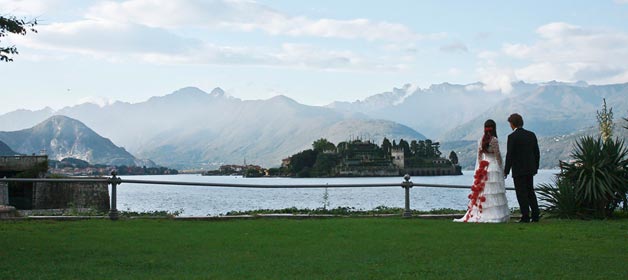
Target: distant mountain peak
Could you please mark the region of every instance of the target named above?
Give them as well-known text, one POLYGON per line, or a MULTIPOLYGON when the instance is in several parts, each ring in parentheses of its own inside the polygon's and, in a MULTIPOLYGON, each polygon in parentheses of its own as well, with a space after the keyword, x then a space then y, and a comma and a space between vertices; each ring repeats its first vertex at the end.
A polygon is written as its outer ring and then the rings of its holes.
POLYGON ((463 87, 461 86, 463 85, 454 84, 446 82, 442 82, 444 83, 436 84, 432 84, 428 89, 428 90, 433 91, 442 91, 449 90, 453 88, 463 87))
POLYGON ((585 81, 567 82, 563 82, 554 80, 543 83, 540 84, 543 86, 564 86, 583 87, 587 87, 590 85, 585 81))
POLYGON ((197 87, 185 87, 178 90, 177 90, 170 94, 168 95, 177 96, 205 96, 208 94, 207 93, 197 87))
POLYGON ((298 102, 285 95, 276 95, 276 96, 270 98, 268 101, 273 102, 278 102, 292 104, 298 104, 298 102))
POLYGON ((212 95, 217 97, 221 97, 225 96, 225 93, 223 89, 219 87, 217 87, 213 89, 210 93, 210 95, 212 95))
POLYGON ((185 87, 163 96, 154 96, 150 98, 147 102, 170 102, 174 100, 196 100, 201 98, 205 98, 209 96, 209 94, 202 90, 196 87, 185 87))
POLYGON ((9 132, 0 132, 0 140, 17 152, 24 154, 29 154, 42 150, 46 151, 50 159, 60 160, 64 158, 71 157, 87 161, 91 163, 96 163, 116 165, 135 165, 143 163, 132 155, 122 148, 115 145, 110 140, 99 135, 80 121, 63 115, 54 115, 33 127, 19 131, 9 132))
POLYGON ((54 115, 36 125, 31 129, 36 130, 48 129, 52 128, 54 132, 55 131, 59 131, 67 129, 72 126, 74 130, 85 130, 91 133, 96 133, 80 121, 63 115, 54 115))

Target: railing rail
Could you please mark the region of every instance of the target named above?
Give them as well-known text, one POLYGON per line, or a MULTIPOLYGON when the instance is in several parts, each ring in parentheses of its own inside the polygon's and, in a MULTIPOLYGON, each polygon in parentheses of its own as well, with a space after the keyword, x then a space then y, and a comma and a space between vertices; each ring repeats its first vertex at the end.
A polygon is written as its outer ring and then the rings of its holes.
MULTIPOLYGON (((111 186, 110 209, 109 215, 111 220, 118 220, 117 201, 117 186, 123 183, 134 184, 165 185, 188 186, 222 187, 241 188, 272 189, 301 188, 360 188, 383 187, 401 187, 405 189, 405 207, 403 217, 411 217, 410 202, 410 188, 415 187, 442 188, 459 189, 470 189, 470 186, 464 185, 433 184, 421 183, 417 183, 410 181, 411 177, 408 174, 403 177, 404 181, 399 183, 337 184, 277 184, 273 185, 253 184, 222 183, 200 182, 167 181, 124 179, 117 177, 115 170, 110 177, 104 178, 0 178, 0 183, 5 182, 37 182, 60 183, 106 183, 111 186)), ((514 190, 514 188, 509 187, 505 190, 514 190)))

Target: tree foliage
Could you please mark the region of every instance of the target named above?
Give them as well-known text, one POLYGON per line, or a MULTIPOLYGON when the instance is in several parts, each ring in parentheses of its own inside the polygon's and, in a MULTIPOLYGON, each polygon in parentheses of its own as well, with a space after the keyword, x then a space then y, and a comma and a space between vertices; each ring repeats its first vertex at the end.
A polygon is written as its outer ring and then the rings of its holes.
POLYGON ((311 149, 309 149, 296 154, 291 157, 290 168, 291 172, 299 177, 299 173, 305 174, 304 170, 308 170, 307 171, 308 176, 301 176, 304 177, 309 177, 309 171, 314 165, 316 161, 317 156, 317 152, 311 149))
POLYGON ((452 164, 457 165, 459 161, 458 157, 455 151, 451 151, 449 157, 449 158, 452 163, 452 164))
MULTIPOLYGON (((38 24, 36 20, 26 21, 23 19, 19 19, 13 16, 0 16, 0 38, 5 37, 10 34, 25 35, 29 31, 35 33, 37 33, 36 29, 33 27, 38 24)), ((8 46, 6 47, 0 46, 0 61, 10 62, 14 60, 9 56, 20 53, 14 45, 12 46, 8 46)))
POLYGON ((320 152, 327 151, 334 151, 336 150, 336 146, 332 143, 328 141, 328 140, 324 138, 321 138, 313 142, 312 146, 314 151, 320 152))
POLYGON ((402 149, 404 153, 404 156, 409 156, 412 154, 411 151, 409 143, 403 139, 400 139, 398 146, 398 147, 402 149))
POLYGON ((338 164, 338 157, 334 154, 318 153, 316 160, 312 168, 312 175, 319 177, 327 177, 331 175, 334 167, 338 164))
POLYGON ((384 153, 388 155, 390 155, 392 148, 392 144, 385 136, 384 138, 381 147, 384 153))
MULTIPOLYGON (((413 140, 409 142, 401 138, 398 143, 394 139, 392 142, 385 137, 380 146, 370 141, 354 140, 347 142, 341 142, 336 145, 323 138, 312 142, 312 149, 305 150, 291 156, 291 161, 288 170, 279 171, 280 174, 302 177, 322 177, 335 176, 340 169, 352 166, 358 166, 368 168, 387 167, 392 167, 394 164, 391 159, 391 151, 394 149, 403 149, 406 166, 422 167, 434 165, 432 159, 437 158, 441 155, 439 148, 439 143, 428 140, 422 141, 413 140)), ((454 151, 453 151, 455 159, 455 165, 458 161, 454 151)))

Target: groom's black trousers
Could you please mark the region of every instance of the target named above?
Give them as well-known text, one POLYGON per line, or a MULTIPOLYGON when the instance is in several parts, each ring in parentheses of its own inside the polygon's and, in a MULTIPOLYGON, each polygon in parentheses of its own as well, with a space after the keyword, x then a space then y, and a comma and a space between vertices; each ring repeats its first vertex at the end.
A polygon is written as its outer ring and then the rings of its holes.
POLYGON ((521 176, 513 177, 513 178, 517 199, 519 203, 520 209, 522 216, 522 220, 528 220, 532 217, 532 220, 538 220, 540 212, 539 210, 538 203, 534 190, 533 185, 533 175, 525 175, 521 176))

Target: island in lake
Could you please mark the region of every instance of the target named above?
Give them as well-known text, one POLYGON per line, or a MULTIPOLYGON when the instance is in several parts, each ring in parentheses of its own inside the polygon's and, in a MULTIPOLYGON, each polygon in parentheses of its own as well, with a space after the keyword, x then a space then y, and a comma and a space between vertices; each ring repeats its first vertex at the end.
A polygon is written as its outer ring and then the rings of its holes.
POLYGON ((322 138, 312 143, 312 148, 302 151, 282 160, 281 167, 266 169, 253 165, 224 165, 218 170, 208 172, 204 175, 240 175, 248 177, 273 176, 308 177, 350 177, 401 176, 405 174, 416 176, 462 175, 461 168, 458 164, 457 154, 453 151, 449 154, 449 158, 444 158, 439 150, 439 143, 428 140, 413 140, 409 142, 402 139, 397 142, 384 138, 381 146, 376 144, 369 140, 358 139, 341 142, 336 145, 326 139, 322 138))

